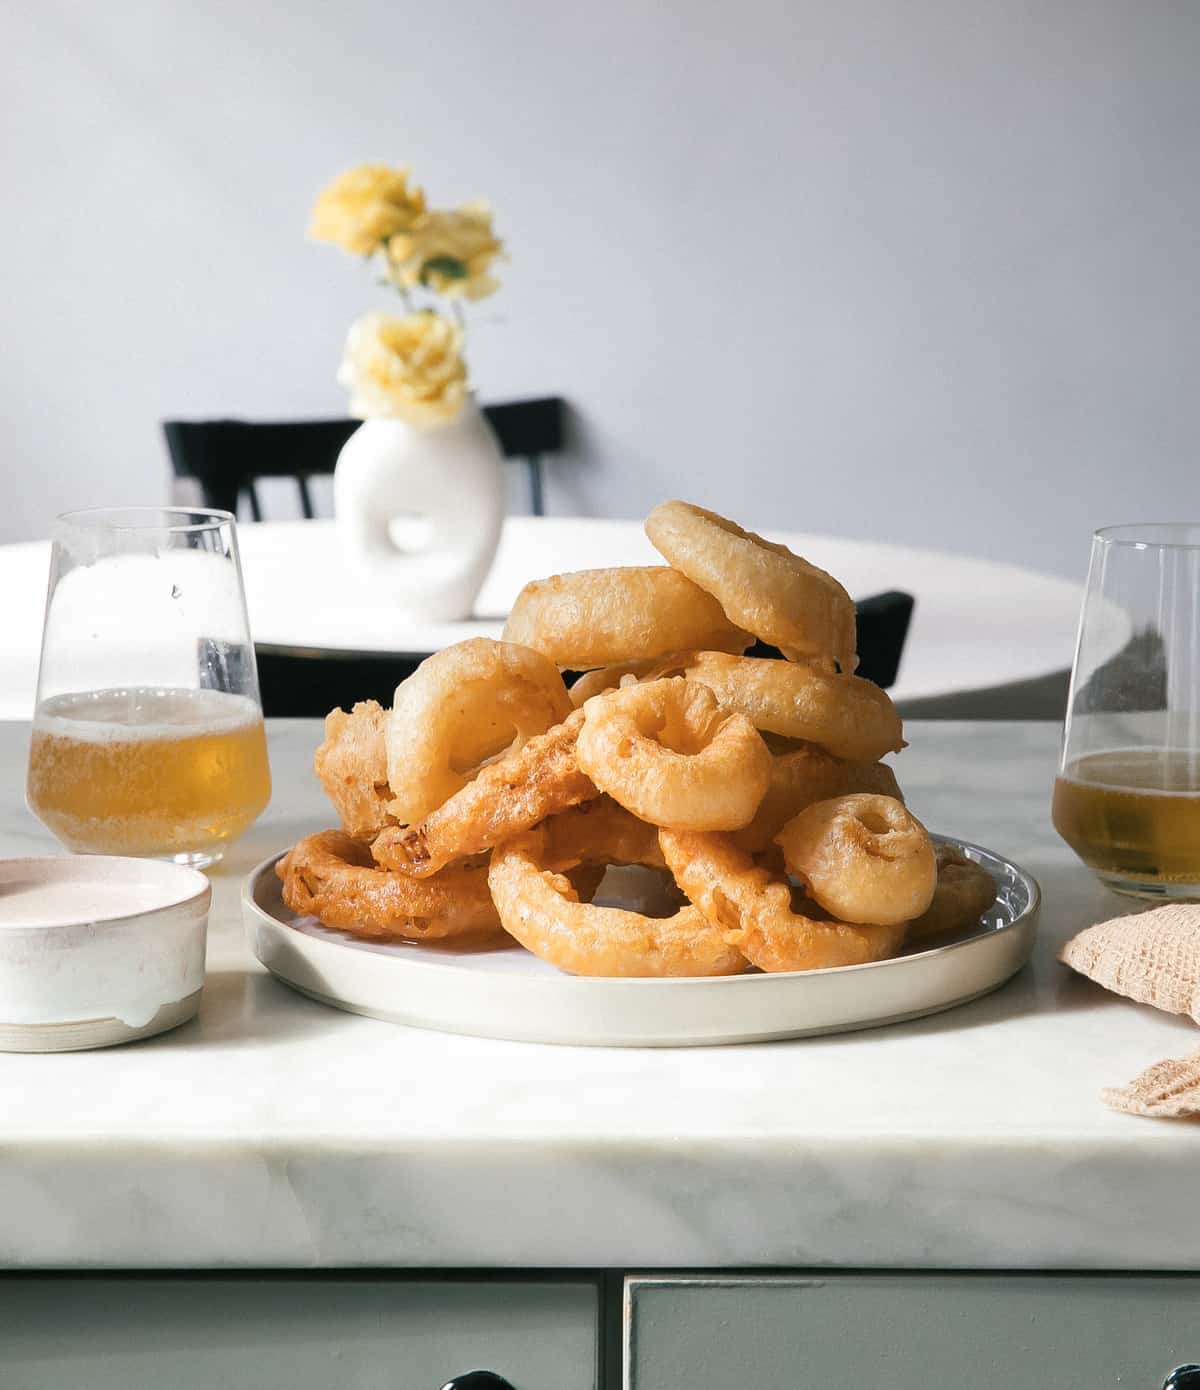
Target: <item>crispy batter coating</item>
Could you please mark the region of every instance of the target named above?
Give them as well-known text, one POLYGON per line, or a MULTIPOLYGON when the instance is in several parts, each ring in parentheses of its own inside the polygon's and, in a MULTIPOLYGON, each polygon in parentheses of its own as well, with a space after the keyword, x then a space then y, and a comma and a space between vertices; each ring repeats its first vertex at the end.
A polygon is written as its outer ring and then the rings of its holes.
POLYGON ((563 679, 552 661, 525 646, 474 637, 429 656, 396 688, 387 735, 387 767, 393 798, 388 809, 398 822, 416 825, 464 787, 487 760, 517 748, 567 718, 572 708, 563 679))
POLYGON ((896 799, 875 794, 859 793, 813 803, 788 822, 777 836, 788 870, 799 878, 809 894, 824 911, 844 921, 870 925, 902 925, 929 909, 937 880, 937 865, 932 844, 924 826, 896 799))
POLYGON ((368 847, 340 831, 329 830, 304 837, 276 866, 286 905, 297 914, 317 917, 324 925, 373 940, 436 940, 465 934, 497 931, 500 925, 487 885, 487 863, 481 861, 458 866, 423 881, 377 868, 368 847))
POLYGON ((578 866, 638 865, 648 868, 666 870, 666 865, 658 840, 657 828, 632 814, 606 794, 549 818, 542 823, 546 836, 543 858, 544 866, 554 872, 568 872, 578 866))
POLYGON ((940 845, 936 848, 937 882, 931 903, 925 912, 910 923, 910 939, 919 941, 977 924, 982 915, 996 899, 996 884, 987 870, 952 846, 940 845))
POLYGON ((640 680, 644 677, 656 678, 666 673, 665 666, 666 658, 648 658, 620 662, 588 671, 578 677, 568 690, 573 706, 580 708, 590 697, 640 680))
POLYGON ((665 566, 629 566, 567 573, 529 582, 518 595, 504 630, 505 640, 537 649, 562 668, 582 670, 632 659, 658 657, 684 646, 743 652, 753 639, 730 622, 717 601, 676 569, 665 566))
POLYGON ((770 785, 752 821, 732 835, 734 844, 752 854, 757 854, 767 849, 786 823, 812 803, 858 792, 876 793, 904 801, 892 768, 886 763, 851 763, 837 758, 814 745, 784 741, 785 745, 773 755, 770 785))
POLYGON ((728 836, 717 832, 684 832, 660 830, 659 837, 664 856, 680 887, 711 923, 757 967, 768 972, 798 971, 867 963, 886 959, 898 953, 907 935, 905 923, 897 926, 862 925, 826 920, 795 910, 791 886, 733 845, 728 836))
POLYGON ((748 657, 701 651, 677 654, 659 665, 658 674, 680 674, 709 686, 723 706, 742 712, 758 729, 785 737, 810 742, 849 762, 870 763, 905 746, 901 719, 885 690, 860 676, 835 673, 817 663, 748 657))
POLYGON ((512 835, 574 805, 600 795, 598 789, 577 765, 576 742, 585 717, 582 710, 572 712, 562 723, 533 738, 516 751, 482 769, 474 778, 415 827, 394 827, 384 831, 373 843, 373 852, 378 864, 417 877, 433 874, 456 859, 480 853, 512 835))
POLYGON ((751 821, 769 785, 772 761, 768 749, 750 721, 739 712, 722 707, 707 686, 675 677, 634 685, 591 697, 584 706, 585 722, 578 741, 579 764, 600 788, 646 822, 680 829, 733 830, 751 821))
MULTIPOLYGON (((816 658, 836 662, 843 672, 852 672, 856 664, 856 619, 853 601, 837 580, 778 543, 770 542, 712 511, 674 499, 657 505, 645 519, 645 532, 653 544, 672 565, 717 599, 730 621, 780 649, 789 660, 816 658)), ((611 660, 644 653, 624 653, 611 660)))
POLYGON ((493 851, 489 880, 494 900, 506 930, 533 953, 569 974, 599 977, 651 977, 709 976, 741 973, 747 965, 744 959, 694 907, 684 905, 670 917, 655 918, 625 909, 581 903, 566 873, 577 865, 597 862, 644 862, 650 867, 661 863, 652 830, 609 801, 575 809, 514 837, 493 851))
POLYGON ((334 805, 346 834, 358 839, 371 839, 394 821, 385 808, 391 797, 387 774, 386 736, 388 713, 375 700, 355 703, 349 714, 339 708, 331 711, 325 719, 325 737, 314 757, 314 769, 326 793, 334 805))

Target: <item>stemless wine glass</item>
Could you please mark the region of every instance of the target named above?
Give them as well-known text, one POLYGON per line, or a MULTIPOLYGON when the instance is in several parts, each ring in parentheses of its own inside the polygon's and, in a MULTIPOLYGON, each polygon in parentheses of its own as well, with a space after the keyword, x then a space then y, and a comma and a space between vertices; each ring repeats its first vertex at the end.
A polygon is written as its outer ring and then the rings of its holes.
POLYGON ((72 851, 160 857, 202 868, 220 858, 224 845, 248 828, 270 800, 270 781, 254 654, 249 635, 234 519, 228 512, 141 507, 72 512, 58 518, 54 536, 27 787, 29 809, 72 851))
POLYGON ((1053 805, 1053 822, 1060 835, 1108 886, 1121 893, 1156 898, 1200 898, 1200 523, 1109 526, 1094 535, 1053 805))

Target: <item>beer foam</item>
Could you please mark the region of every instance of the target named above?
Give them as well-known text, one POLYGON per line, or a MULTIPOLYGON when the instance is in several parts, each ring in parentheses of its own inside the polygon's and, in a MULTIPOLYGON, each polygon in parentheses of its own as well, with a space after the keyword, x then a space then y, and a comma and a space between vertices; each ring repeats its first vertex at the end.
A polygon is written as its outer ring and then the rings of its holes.
POLYGON ((35 733, 95 744, 144 742, 232 732, 261 722, 261 713, 256 702, 247 696, 208 689, 159 689, 138 687, 134 688, 85 692, 53 697, 39 704, 32 724, 35 733))

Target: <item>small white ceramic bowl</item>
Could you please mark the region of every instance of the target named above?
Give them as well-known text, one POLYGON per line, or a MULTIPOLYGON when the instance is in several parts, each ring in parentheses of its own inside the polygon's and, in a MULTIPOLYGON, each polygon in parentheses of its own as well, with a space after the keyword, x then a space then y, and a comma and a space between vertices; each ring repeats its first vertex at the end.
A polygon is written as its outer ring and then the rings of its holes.
POLYGON ((31 1052, 67 1051, 106 1046, 148 1037, 176 1026, 196 1014, 204 977, 205 946, 211 887, 203 873, 169 863, 143 859, 85 855, 0 860, 0 1050, 31 1052))

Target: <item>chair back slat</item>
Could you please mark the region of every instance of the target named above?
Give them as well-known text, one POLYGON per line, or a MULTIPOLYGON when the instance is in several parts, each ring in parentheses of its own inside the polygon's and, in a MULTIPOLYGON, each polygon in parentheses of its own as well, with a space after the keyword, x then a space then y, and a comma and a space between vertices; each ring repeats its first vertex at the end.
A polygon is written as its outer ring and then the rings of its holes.
POLYGON ((304 475, 300 475, 296 479, 301 502, 302 515, 305 519, 312 520, 315 516, 310 490, 308 484, 308 478, 304 475))
POLYGON ((530 507, 532 515, 540 517, 545 515, 544 506, 544 494, 542 468, 542 455, 538 453, 530 456, 526 459, 529 474, 530 496, 530 507))

